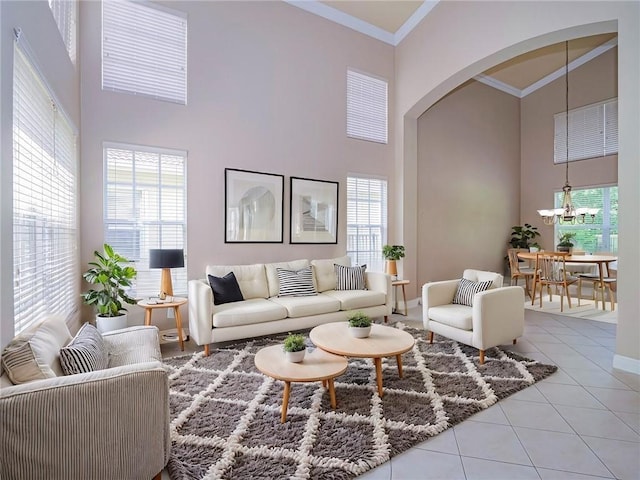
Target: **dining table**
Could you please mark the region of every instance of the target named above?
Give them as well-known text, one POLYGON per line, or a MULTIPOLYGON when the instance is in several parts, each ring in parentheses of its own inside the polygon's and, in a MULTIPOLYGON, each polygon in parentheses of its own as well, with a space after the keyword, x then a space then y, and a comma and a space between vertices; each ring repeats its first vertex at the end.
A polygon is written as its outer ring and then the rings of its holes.
MULTIPOLYGON (((587 254, 575 255, 569 255, 565 256, 565 262, 570 263, 568 262, 587 264, 596 264, 598 268, 599 281, 601 288, 604 288, 604 279, 605 277, 604 272, 606 269, 606 277, 610 277, 609 266, 612 262, 618 261, 618 257, 614 255, 591 255, 587 254)), ((517 253, 518 257, 524 260, 536 260, 537 255, 545 252, 530 252, 522 251, 517 253)), ((605 308, 604 301, 603 303, 603 311, 605 308)))

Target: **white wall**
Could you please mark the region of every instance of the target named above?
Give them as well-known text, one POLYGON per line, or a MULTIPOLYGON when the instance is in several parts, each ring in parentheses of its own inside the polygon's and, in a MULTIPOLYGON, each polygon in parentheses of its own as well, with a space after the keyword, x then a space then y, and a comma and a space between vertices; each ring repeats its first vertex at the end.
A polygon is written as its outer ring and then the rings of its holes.
MULTIPOLYGON (((188 106, 183 106, 101 90, 100 2, 83 2, 81 6, 82 114, 81 185, 82 265, 89 261, 93 251, 103 244, 102 184, 102 141, 121 142, 187 150, 188 220, 188 272, 190 278, 203 278, 206 264, 234 264, 306 258, 326 258, 343 255, 346 249, 346 172, 360 172, 385 176, 393 180, 393 146, 346 138, 346 69, 352 67, 390 80, 389 91, 394 92, 393 47, 282 2, 207 2, 162 2, 167 6, 188 14, 188 106), (224 171, 225 167, 253 170, 285 175, 284 244, 224 244, 224 171), (289 245, 289 176, 340 181, 338 245, 289 245)), ((142 318, 137 311, 132 321, 137 322, 142 318)))

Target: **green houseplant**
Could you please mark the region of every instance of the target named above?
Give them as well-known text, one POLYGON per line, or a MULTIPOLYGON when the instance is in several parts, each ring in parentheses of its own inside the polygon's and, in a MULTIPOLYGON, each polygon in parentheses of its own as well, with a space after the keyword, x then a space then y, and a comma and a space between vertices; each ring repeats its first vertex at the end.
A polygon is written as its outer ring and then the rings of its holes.
POLYGON ((527 249, 531 246, 535 244, 534 239, 540 235, 537 228, 527 223, 522 226, 518 225, 512 227, 511 237, 509 241, 511 248, 520 248, 527 249))
POLYGON ((352 313, 348 316, 349 331, 354 337, 359 338, 365 338, 369 336, 371 329, 372 321, 370 317, 362 312, 359 311, 352 313))
POLYGON ((570 252, 574 246, 573 240, 576 236, 576 232, 565 232, 560 234, 558 239, 557 250, 561 252, 570 252))
POLYGON ((99 331, 105 331, 126 327, 126 311, 122 303, 136 305, 136 300, 127 294, 125 288, 130 287, 137 273, 134 267, 124 264, 131 263, 126 258, 116 253, 110 245, 104 243, 103 252, 94 251, 95 261, 89 262, 90 268, 82 276, 90 285, 98 285, 100 289, 90 289, 82 294, 83 301, 88 305, 93 305, 97 312, 96 321, 99 331))
POLYGON ((304 357, 306 349, 305 341, 305 337, 301 334, 297 334, 289 333, 285 339, 283 343, 283 349, 287 358, 290 362, 297 363, 302 361, 304 357))
POLYGON ((385 273, 392 275, 397 276, 397 261, 405 257, 405 247, 401 245, 389 245, 387 244, 383 246, 382 253, 386 261, 385 273))

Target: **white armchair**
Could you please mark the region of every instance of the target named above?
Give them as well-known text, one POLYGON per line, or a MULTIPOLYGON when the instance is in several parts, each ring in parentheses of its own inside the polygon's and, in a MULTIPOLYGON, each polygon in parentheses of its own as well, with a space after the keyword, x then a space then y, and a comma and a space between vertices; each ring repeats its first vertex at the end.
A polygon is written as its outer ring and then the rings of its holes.
POLYGON ((516 339, 524 333, 524 290, 518 286, 502 287, 503 276, 497 273, 466 269, 462 277, 474 282, 493 281, 489 289, 475 294, 473 298, 472 306, 461 305, 453 303, 460 279, 426 283, 422 289, 423 321, 424 330, 429 331, 429 340, 433 343, 433 334, 435 333, 459 342, 479 349, 480 364, 484 363, 485 350, 509 342, 516 343, 516 339))

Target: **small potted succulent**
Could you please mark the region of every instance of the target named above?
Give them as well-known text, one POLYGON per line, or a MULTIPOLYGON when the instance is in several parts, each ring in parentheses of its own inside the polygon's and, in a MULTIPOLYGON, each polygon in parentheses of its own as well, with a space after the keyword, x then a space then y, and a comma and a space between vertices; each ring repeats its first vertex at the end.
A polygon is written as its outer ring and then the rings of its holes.
POLYGON ((405 247, 401 245, 387 245, 389 244, 383 246, 382 253, 386 261, 385 272, 390 275, 397 276, 397 261, 405 257, 405 247))
POLYGON ((557 251, 562 252, 571 252, 574 245, 573 240, 577 234, 574 232, 566 232, 559 235, 559 240, 557 246, 557 251))
POLYGON ((289 333, 287 337, 285 338, 283 346, 287 360, 294 363, 298 363, 303 361, 306 352, 305 337, 300 334, 295 334, 289 333))
POLYGON ((348 317, 349 329, 350 334, 356 338, 367 338, 370 334, 372 321, 369 316, 359 311, 353 313, 348 317))

